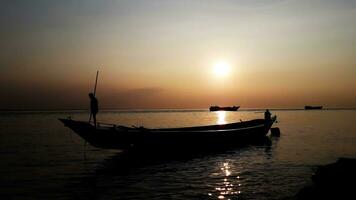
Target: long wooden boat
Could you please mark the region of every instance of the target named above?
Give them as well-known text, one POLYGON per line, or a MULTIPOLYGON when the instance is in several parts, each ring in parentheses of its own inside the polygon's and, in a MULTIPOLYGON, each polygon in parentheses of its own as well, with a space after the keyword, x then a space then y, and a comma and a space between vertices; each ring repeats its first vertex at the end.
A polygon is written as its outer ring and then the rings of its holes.
POLYGON ((59 119, 66 126, 72 130, 94 147, 109 149, 129 149, 134 147, 151 149, 156 148, 197 148, 195 149, 226 146, 238 144, 243 144, 261 139, 265 137, 273 124, 276 120, 276 115, 271 120, 257 119, 229 124, 178 128, 168 128, 152 129, 141 127, 136 128, 117 125, 103 124, 98 124, 97 127, 87 122, 69 119, 59 119))
POLYGON ((208 109, 211 111, 236 111, 238 110, 240 106, 224 107, 216 106, 212 106, 208 109))

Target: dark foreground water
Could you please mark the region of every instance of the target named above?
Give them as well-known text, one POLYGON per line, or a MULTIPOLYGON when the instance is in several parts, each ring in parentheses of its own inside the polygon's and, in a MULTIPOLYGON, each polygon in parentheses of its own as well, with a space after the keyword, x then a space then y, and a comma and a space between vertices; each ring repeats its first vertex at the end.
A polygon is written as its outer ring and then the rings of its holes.
MULTIPOLYGON (((277 125, 281 130, 281 138, 271 138, 272 144, 246 146, 229 150, 196 155, 191 155, 161 159, 149 154, 136 155, 127 155, 115 150, 103 150, 94 148, 89 145, 85 147, 83 141, 60 123, 56 118, 70 116, 76 119, 88 120, 88 113, 75 111, 57 112, 0 112, 0 199, 260 199, 284 199, 292 196, 302 187, 310 182, 310 177, 317 165, 333 162, 339 157, 356 157, 356 110, 343 110, 301 111, 273 111, 278 117, 279 121, 277 125)), ((152 127, 165 127, 186 126, 225 123, 262 117, 264 113, 253 111, 225 112, 190 111, 173 110, 151 112, 145 111, 127 112, 119 111, 101 112, 98 118, 103 122, 152 127)))

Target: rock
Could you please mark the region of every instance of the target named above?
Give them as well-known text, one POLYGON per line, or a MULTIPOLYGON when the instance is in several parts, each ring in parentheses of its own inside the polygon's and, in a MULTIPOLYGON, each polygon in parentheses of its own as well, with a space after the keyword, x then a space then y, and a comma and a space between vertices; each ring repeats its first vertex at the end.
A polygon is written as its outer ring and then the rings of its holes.
POLYGON ((344 158, 340 158, 336 163, 330 164, 324 166, 320 166, 312 177, 313 184, 311 186, 307 186, 300 190, 296 196, 298 200, 313 199, 356 199, 356 159, 344 158))
POLYGON ((277 127, 273 128, 271 128, 271 136, 280 137, 280 129, 277 127))

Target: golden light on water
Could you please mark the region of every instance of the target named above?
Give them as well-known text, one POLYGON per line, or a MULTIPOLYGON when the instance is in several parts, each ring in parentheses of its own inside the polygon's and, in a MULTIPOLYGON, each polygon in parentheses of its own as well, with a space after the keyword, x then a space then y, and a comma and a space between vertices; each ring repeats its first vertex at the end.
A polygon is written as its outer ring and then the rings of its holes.
MULTIPOLYGON (((234 198, 241 194, 241 188, 240 190, 241 185, 238 180, 238 183, 236 183, 231 175, 233 174, 233 170, 232 172, 233 166, 228 162, 224 162, 220 168, 220 175, 223 176, 222 182, 219 182, 217 187, 214 188, 214 191, 215 189, 217 199, 229 199, 232 197, 234 198)), ((214 196, 213 193, 208 193, 209 196, 214 196)))
MULTIPOLYGON (((225 172, 225 176, 227 177, 231 175, 229 163, 224 163, 223 165, 225 166, 221 169, 225 172)), ((225 177, 224 181, 228 181, 227 180, 225 177)))
POLYGON ((220 111, 216 112, 217 114, 217 124, 220 124, 218 125, 222 124, 226 124, 227 123, 225 117, 226 119, 226 112, 224 111, 220 111))

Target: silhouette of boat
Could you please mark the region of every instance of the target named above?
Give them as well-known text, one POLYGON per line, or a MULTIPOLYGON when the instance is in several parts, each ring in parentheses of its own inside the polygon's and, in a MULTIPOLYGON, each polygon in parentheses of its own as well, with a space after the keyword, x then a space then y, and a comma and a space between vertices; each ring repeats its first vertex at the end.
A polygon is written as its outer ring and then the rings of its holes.
POLYGON ((192 127, 174 128, 166 128, 152 129, 141 127, 129 127, 117 125, 100 123, 96 127, 88 122, 72 120, 73 119, 58 119, 62 122, 90 144, 95 147, 109 149, 130 149, 135 147, 139 148, 150 149, 174 148, 179 149, 199 149, 217 147, 225 147, 240 144, 245 144, 249 142, 256 142, 260 139, 263 140, 273 124, 277 120, 275 115, 271 120, 267 121, 263 119, 257 119, 229 124, 192 127))
POLYGON ((324 108, 321 106, 305 106, 305 108, 304 106, 305 110, 316 110, 324 108))
POLYGON ((225 107, 213 106, 212 106, 208 109, 211 111, 236 111, 238 110, 240 106, 225 107))

